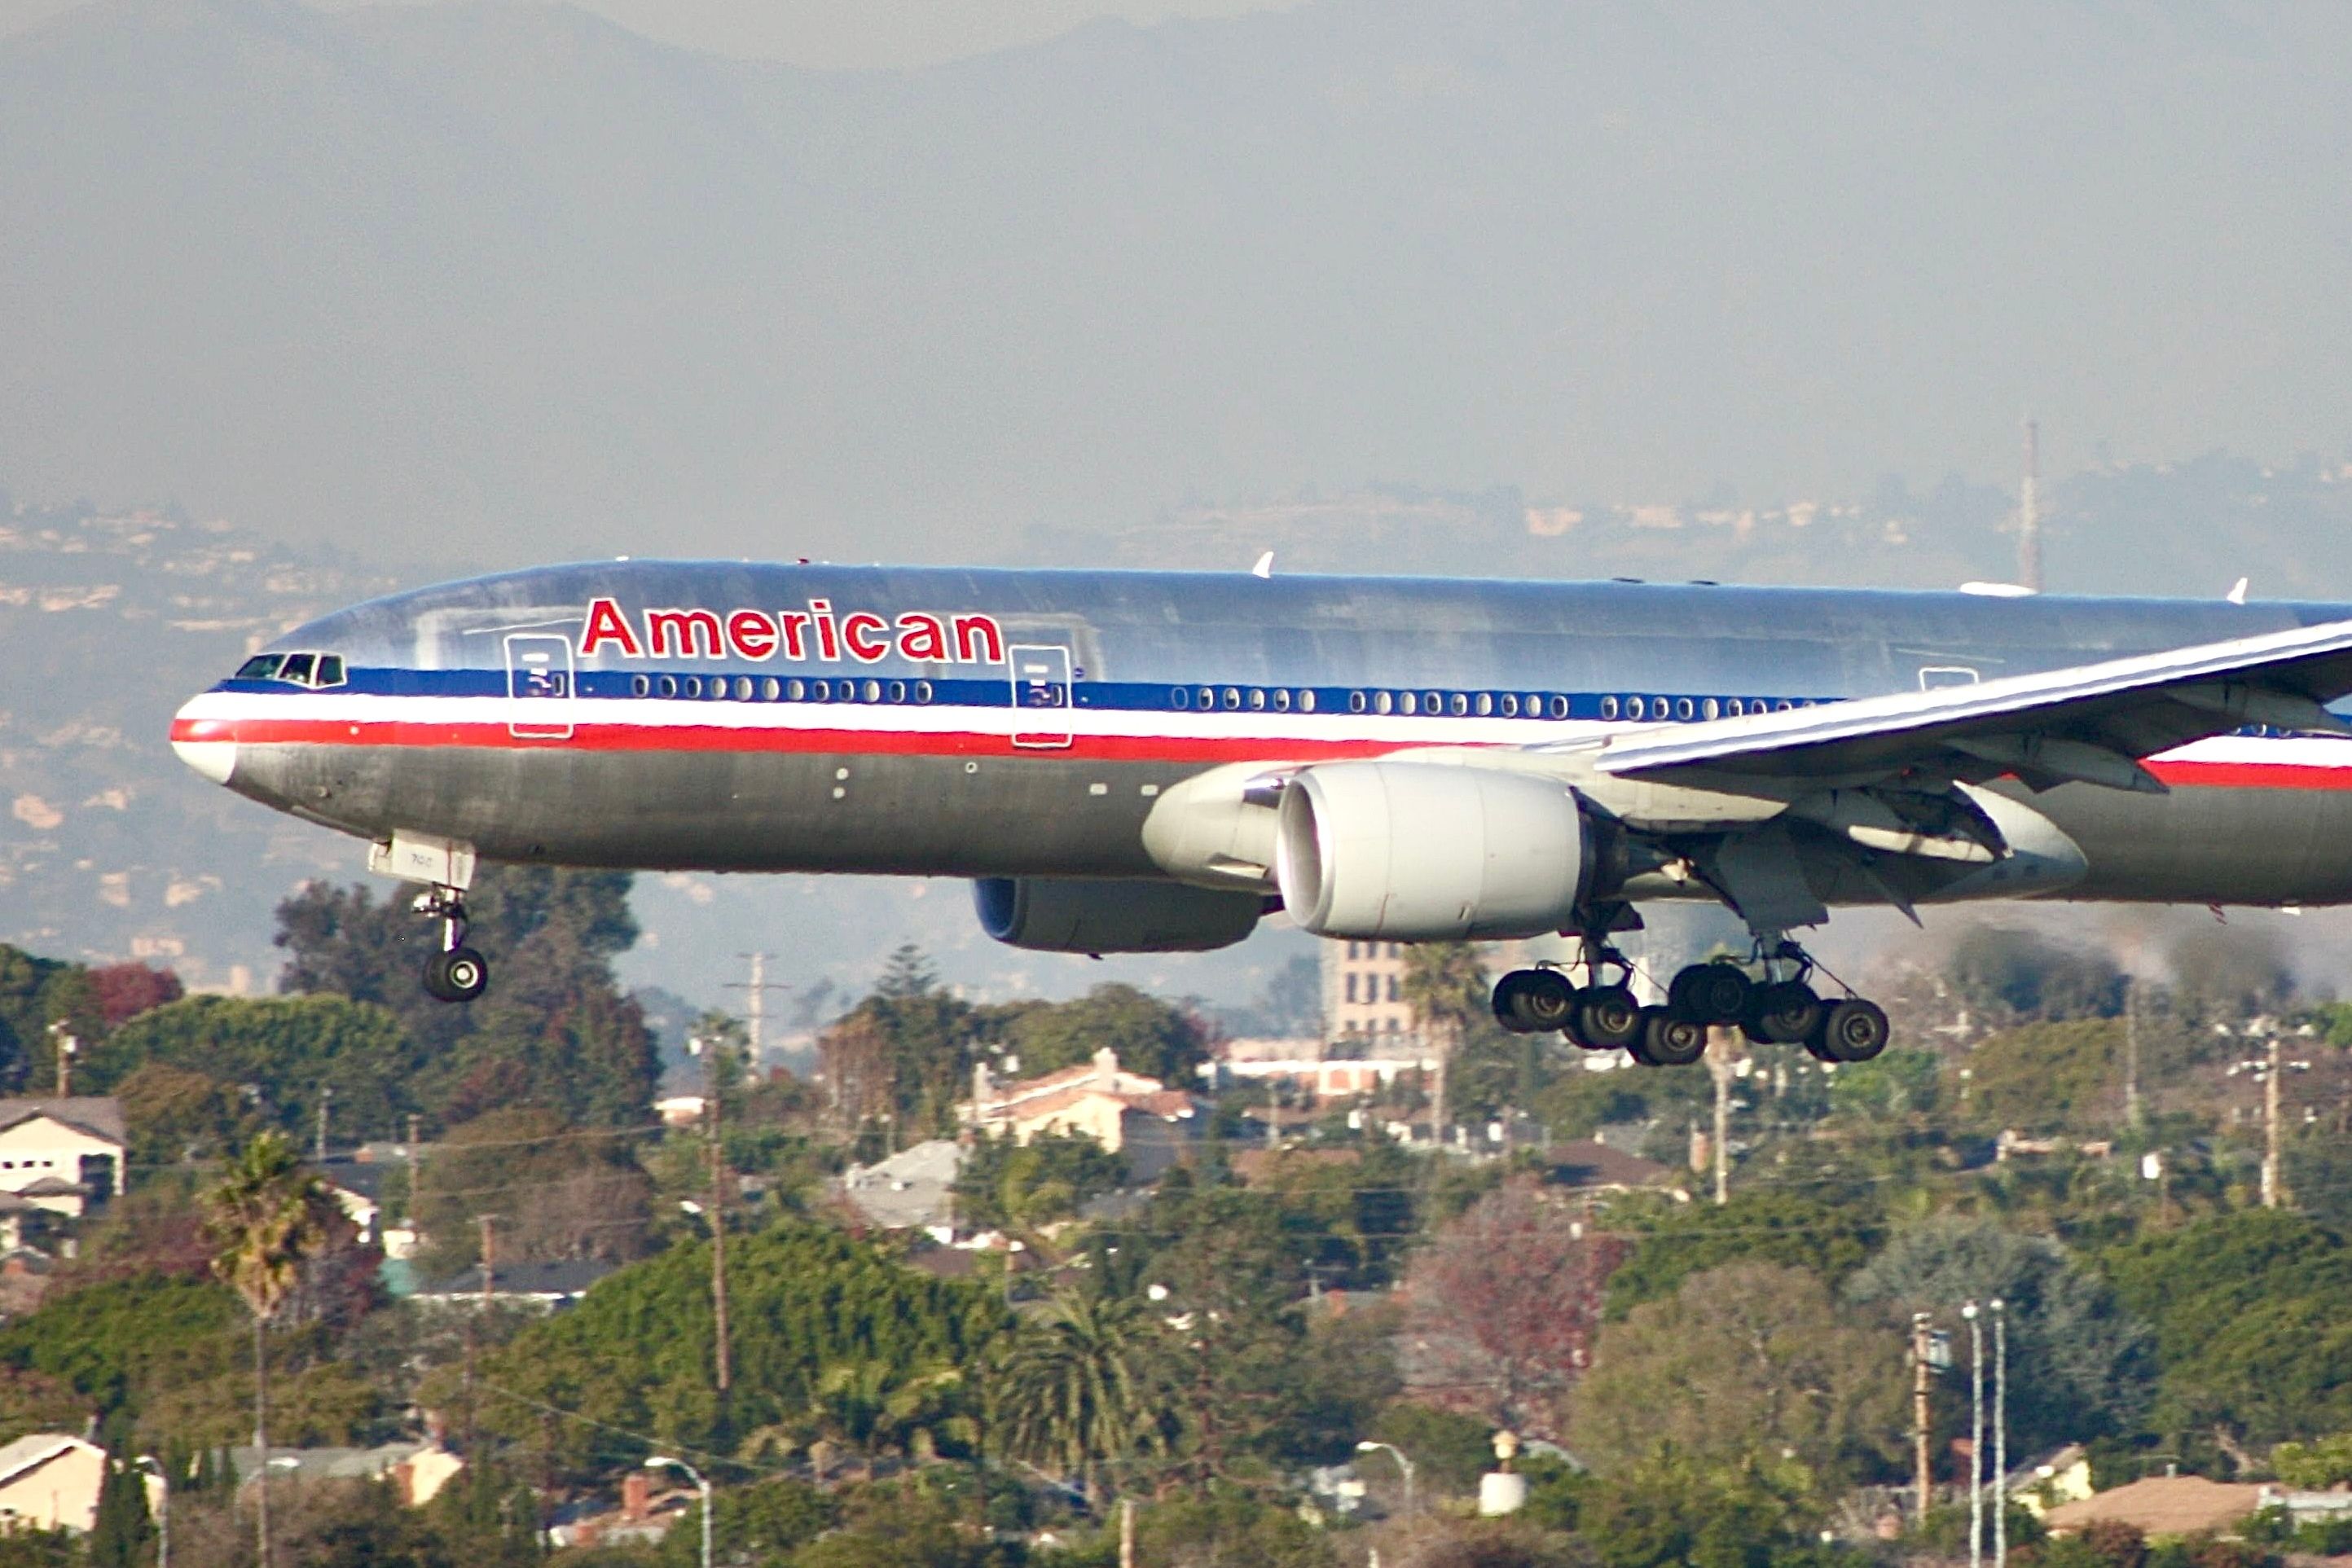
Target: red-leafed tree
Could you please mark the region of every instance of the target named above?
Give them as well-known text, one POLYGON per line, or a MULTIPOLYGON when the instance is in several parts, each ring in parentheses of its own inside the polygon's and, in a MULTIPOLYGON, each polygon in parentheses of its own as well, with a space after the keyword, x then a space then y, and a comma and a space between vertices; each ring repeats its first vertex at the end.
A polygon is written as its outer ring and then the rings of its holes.
POLYGON ((1566 1393, 1587 1366, 1601 1326, 1603 1286, 1626 1250, 1621 1239, 1597 1233, 1574 1210, 1530 1183, 1512 1183, 1494 1191, 1446 1226, 1415 1256, 1405 1282, 1412 1318, 1403 1363, 1406 1385, 1420 1397, 1532 1436, 1556 1437, 1563 1425, 1566 1393))
POLYGON ((183 985, 173 970, 153 968, 134 961, 95 968, 89 973, 89 989, 107 1027, 110 1030, 146 1011, 183 998, 183 985))

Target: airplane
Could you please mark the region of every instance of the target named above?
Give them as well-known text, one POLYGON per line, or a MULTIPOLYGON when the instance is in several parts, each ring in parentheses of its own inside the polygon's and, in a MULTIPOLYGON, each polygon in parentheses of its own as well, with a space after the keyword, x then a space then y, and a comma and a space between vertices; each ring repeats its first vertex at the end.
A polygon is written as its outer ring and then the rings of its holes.
POLYGON ((178 711, 170 740, 196 772, 260 803, 368 841, 370 869, 417 884, 416 911, 442 924, 424 987, 449 1002, 482 995, 488 965, 467 942, 466 894, 478 863, 970 877, 987 934, 1021 948, 1073 953, 1201 951, 1239 942, 1274 910, 1323 938, 1402 942, 1568 936, 1577 962, 1511 970, 1492 994, 1501 1023, 1663 1067, 1697 1061, 1712 1026, 1856 1062, 1885 1049, 1887 1016, 1864 997, 1822 994, 1798 934, 1841 907, 2026 898, 2292 906, 2352 900, 2352 729, 2327 706, 2352 694, 2352 606, 1950 592, 1299 575, 860 567, 620 559, 517 571, 394 594, 317 619, 282 637, 178 711), (1754 942, 1747 960, 1691 964, 1648 1006, 1617 943, 1650 900, 1717 901, 1743 919, 1754 942))

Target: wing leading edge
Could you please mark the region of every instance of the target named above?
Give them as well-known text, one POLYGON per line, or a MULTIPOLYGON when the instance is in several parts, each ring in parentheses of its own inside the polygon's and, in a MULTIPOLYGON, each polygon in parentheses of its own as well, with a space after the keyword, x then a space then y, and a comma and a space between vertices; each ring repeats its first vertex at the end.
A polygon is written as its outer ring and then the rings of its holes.
POLYGON ((2352 621, 2336 622, 1952 687, 1830 703, 1805 708, 1646 729, 1611 737, 1592 756, 1593 768, 1608 776, 1778 797, 1826 788, 1863 788, 1905 776, 1969 783, 2011 774, 2036 789, 2073 781, 2161 793, 2165 788, 2139 760, 2198 739, 2256 725, 2291 731, 2352 733, 2324 705, 2352 693, 2352 621))

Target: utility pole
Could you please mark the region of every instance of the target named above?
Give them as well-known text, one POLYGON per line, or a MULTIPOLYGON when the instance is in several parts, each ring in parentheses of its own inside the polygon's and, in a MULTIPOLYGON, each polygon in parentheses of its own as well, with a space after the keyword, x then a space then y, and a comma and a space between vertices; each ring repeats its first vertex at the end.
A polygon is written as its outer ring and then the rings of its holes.
POLYGON ((1135 1568, 1135 1518, 1133 1497, 1122 1497, 1120 1500, 1119 1541, 1118 1557, 1119 1568, 1135 1568))
POLYGON ((330 1110, 333 1091, 331 1085, 321 1085, 317 1112, 314 1145, 314 1164, 323 1166, 326 1161, 329 1139, 330 1110))
POLYGON ((1912 1318, 1912 1356, 1914 1366, 1914 1402, 1915 1522, 1923 1529, 1927 1521, 1932 1485, 1929 1406, 1929 1313, 1916 1311, 1912 1318))
POLYGON ((703 1058, 706 1072, 705 1116, 708 1144, 709 1195, 709 1215, 712 1239, 712 1296, 714 1317, 714 1370, 716 1389, 724 1397, 731 1385, 731 1358, 725 1266, 724 1167, 720 1113, 719 1042, 695 1038, 689 1040, 689 1050, 703 1058))
POLYGON ((790 991, 793 988, 787 984, 771 984, 765 978, 765 963, 773 956, 761 950, 738 954, 739 957, 748 960, 750 967, 748 982, 727 982, 724 988, 747 991, 746 1019, 749 1061, 755 1071, 764 1068, 763 1040, 764 997, 768 991, 790 991))
POLYGON ((68 1027, 68 1020, 58 1019, 48 1025, 47 1031, 55 1041, 58 1094, 58 1098, 70 1098, 72 1093, 71 1083, 72 1062, 79 1051, 79 1041, 68 1027))
POLYGON ((1737 1037, 1729 1028, 1709 1027, 1706 1059, 1714 1087, 1714 1123, 1712 1155, 1714 1180, 1714 1203, 1719 1207, 1727 1204, 1728 1149, 1728 1129, 1731 1086, 1735 1074, 1731 1057, 1737 1037))
POLYGON ((1993 1506, 1994 1568, 2006 1568, 2007 1555, 2006 1515, 2006 1459, 2005 1420, 2006 1368, 2005 1301, 1998 1296, 1990 1301, 1993 1330, 1994 1356, 1993 1447, 1994 1500, 1993 1506))
POLYGON ((1970 1299, 1960 1310, 1969 1326, 1970 1340, 1971 1436, 1969 1458, 1970 1568, 1981 1568, 1983 1539, 1983 1464, 1984 1384, 1983 1343, 1978 1303, 1970 1299))
POLYGON ((492 1303, 495 1262, 495 1246, 494 1227, 497 1216, 484 1213, 477 1218, 480 1231, 480 1305, 485 1312, 492 1303))
POLYGON ((2038 422, 2029 418, 2024 425, 2023 470, 2021 486, 2019 547, 2019 574, 2021 585, 2038 594, 2043 588, 2042 557, 2038 496, 2038 422))
POLYGON ((2268 1034, 2264 1091, 2265 1151, 2261 1171, 2261 1202, 2265 1208, 2278 1208, 2282 1203, 2280 1126, 2281 1117, 2281 1042, 2274 1025, 2268 1034))
POLYGON ((2137 1022, 2137 975, 2126 974, 2124 1013, 2126 1056, 2125 1112, 2126 1125, 2135 1131, 2142 1127, 2144 1116, 2139 1087, 2140 1074, 2139 1042, 2137 1022))

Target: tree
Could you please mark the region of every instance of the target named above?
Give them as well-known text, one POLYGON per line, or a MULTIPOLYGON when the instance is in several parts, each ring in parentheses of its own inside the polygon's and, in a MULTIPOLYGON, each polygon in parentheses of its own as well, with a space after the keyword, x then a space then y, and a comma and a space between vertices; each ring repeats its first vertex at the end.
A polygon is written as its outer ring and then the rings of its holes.
MULTIPOLYGON (((197 995, 145 1012, 117 1030, 89 1055, 86 1070, 92 1088, 129 1088, 140 1071, 157 1064, 237 1089, 253 1113, 290 1137, 301 1138, 311 1129, 321 1095, 331 1092, 336 1126, 348 1137, 395 1137, 403 1134, 416 1077, 427 1065, 424 1054, 391 1011, 334 995, 255 998, 197 995)), ((142 1112, 161 1112, 162 1127, 149 1126, 149 1134, 183 1133, 201 1140, 226 1131, 217 1089, 207 1091, 190 1078, 149 1079, 137 1085, 142 1112)))
POLYGON ((208 1238, 217 1249, 214 1271, 242 1298, 252 1318, 254 1383, 254 1440, 264 1468, 257 1491, 258 1558, 262 1568, 272 1563, 268 1514, 267 1328, 299 1283, 303 1262, 324 1248, 330 1235, 333 1204, 317 1177, 301 1165, 289 1142, 275 1133, 263 1133, 246 1145, 206 1196, 208 1238))
POLYGON ((1081 998, 1019 1009, 1003 1030, 1003 1042, 1018 1054, 1025 1076, 1049 1072, 1089 1061, 1098 1049, 1110 1048, 1122 1068, 1179 1088, 1197 1082, 1199 1066, 1207 1059, 1208 1030, 1194 1015, 1125 984, 1114 983, 1097 986, 1081 998))
POLYGON ((128 1460, 119 1433, 105 1465, 93 1522, 86 1548, 89 1568, 142 1568, 149 1546, 154 1538, 154 1525, 148 1508, 145 1476, 128 1460))
POLYGON ((1100 1508, 1106 1499, 1105 1478, 1137 1458, 1166 1449, 1168 1436, 1160 1417, 1166 1399, 1156 1325, 1139 1302, 1066 1291, 1056 1296, 1046 1317, 1013 1335, 994 1381, 992 1426, 1005 1454, 1079 1483, 1092 1505, 1100 1508))
POLYGON ((1817 1515, 1800 1478, 1785 1468, 1761 1465, 1711 1466, 1677 1452, 1663 1452, 1596 1487, 1580 1510, 1580 1525, 1604 1568, 1798 1568, 1798 1564, 1844 1560, 1843 1554, 1808 1552, 1806 1539, 1817 1515))
POLYGON ((2149 1333, 2100 1281, 2078 1270, 2064 1249, 2049 1239, 2016 1234, 1988 1221, 1954 1218, 1933 1220, 1900 1234, 1846 1282, 1846 1299, 1858 1303, 1883 1303, 1898 1318, 1917 1310, 1950 1316, 1964 1301, 2002 1299, 2006 1305, 2011 1444, 2020 1452, 2132 1429, 2147 1406, 2155 1367, 2149 1333))
POLYGON ((1525 1182, 1513 1182, 1489 1194, 1439 1230, 1412 1260, 1405 1283, 1414 1333, 1428 1347, 1425 1375, 1435 1398, 1528 1434, 1550 1437, 1559 1431, 1562 1396, 1588 1364, 1600 1322, 1602 1290, 1624 1249, 1618 1240, 1591 1232, 1569 1209, 1525 1182))
POLYGON ((2115 1128, 2123 1121, 2126 1027, 2120 1019, 2096 1019, 2027 1025, 1995 1035, 1980 1043, 1969 1058, 1972 1116, 1987 1128, 2011 1128, 2021 1132, 2095 1134, 2115 1128))
POLYGON ((584 1134, 551 1109, 514 1107, 493 1111, 453 1129, 418 1172, 413 1211, 427 1242, 423 1262, 430 1272, 448 1273, 479 1261, 479 1215, 497 1215, 497 1246, 509 1260, 547 1261, 573 1259, 628 1260, 645 1253, 654 1183, 632 1158, 622 1139, 584 1134))
POLYGON ((1021 1145, 1009 1136, 981 1138, 967 1155, 953 1187, 959 1218, 969 1227, 1004 1228, 1033 1239, 1043 1226, 1071 1218, 1087 1199, 1118 1188, 1127 1177, 1127 1161, 1083 1134, 1045 1132, 1021 1145))
POLYGON ((1407 949, 1402 992, 1418 1028, 1429 1041, 1437 1061, 1432 1096, 1433 1138, 1444 1142, 1447 1126, 1446 1078, 1451 1058, 1459 1048, 1473 1021, 1485 1016, 1487 1006, 1486 973, 1475 949, 1467 942, 1434 942, 1412 945, 1407 949))
POLYGON ((1642 1302, 1673 1297, 1691 1275, 1737 1261, 1769 1262, 1808 1270, 1835 1286, 1865 1260, 1883 1232, 1883 1223, 1865 1208, 1768 1190, 1736 1193, 1727 1205, 1675 1205, 1633 1219, 1633 1252, 1609 1276, 1606 1301, 1609 1316, 1620 1317, 1642 1302))
POLYGON ((1945 966, 1946 977, 1970 1011, 1998 1027, 2023 1022, 2115 1017, 2122 1010, 2126 977, 2108 955, 2053 941, 2029 928, 1976 924, 1960 934, 1945 966))
POLYGON ((1689 1276, 1672 1299, 1645 1303, 1601 1332, 1593 1367, 1573 1394, 1571 1446, 1605 1472, 1622 1470, 1664 1448, 1706 1464, 1769 1463, 1790 1458, 1824 1483, 1849 1482, 1895 1455, 1902 1417, 1904 1356, 1899 1339, 1874 1324, 1842 1320, 1830 1290, 1811 1273, 1769 1263, 1738 1262, 1689 1276))

